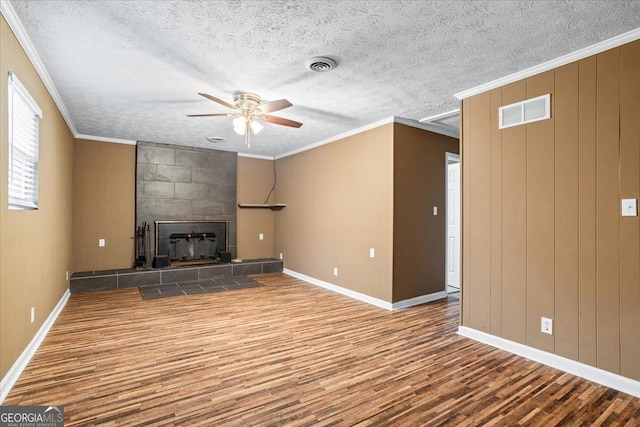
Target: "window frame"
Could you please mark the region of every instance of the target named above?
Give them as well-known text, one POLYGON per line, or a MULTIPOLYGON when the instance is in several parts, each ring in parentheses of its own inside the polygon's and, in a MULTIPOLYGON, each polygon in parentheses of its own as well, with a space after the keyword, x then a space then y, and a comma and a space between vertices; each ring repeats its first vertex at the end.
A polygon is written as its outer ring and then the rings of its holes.
POLYGON ((7 191, 8 209, 13 210, 37 210, 39 206, 39 169, 40 121, 43 117, 42 111, 28 91, 14 73, 8 72, 8 127, 7 180, 7 191), (14 138, 16 126, 23 126, 23 130, 34 137, 28 137, 22 142, 28 144, 27 150, 20 148, 14 138), (25 109, 21 109, 24 117, 15 118, 17 113, 16 102, 21 102, 22 106, 26 106, 31 116, 24 113, 25 109), (32 196, 25 196, 27 183, 33 185, 32 196), (33 170, 32 174, 23 173, 19 172, 25 165, 33 170), (17 181, 21 181, 18 193, 10 187, 17 181), (33 121, 33 127, 27 129, 25 124, 29 124, 33 121))

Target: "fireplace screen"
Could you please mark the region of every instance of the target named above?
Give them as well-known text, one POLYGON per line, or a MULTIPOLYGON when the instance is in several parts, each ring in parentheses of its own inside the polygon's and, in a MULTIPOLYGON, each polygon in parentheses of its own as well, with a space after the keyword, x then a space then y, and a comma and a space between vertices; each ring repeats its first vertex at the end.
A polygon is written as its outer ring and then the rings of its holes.
POLYGON ((155 244, 156 256, 168 256, 170 262, 181 261, 209 260, 219 258, 219 253, 228 251, 228 237, 229 221, 155 221, 155 244))

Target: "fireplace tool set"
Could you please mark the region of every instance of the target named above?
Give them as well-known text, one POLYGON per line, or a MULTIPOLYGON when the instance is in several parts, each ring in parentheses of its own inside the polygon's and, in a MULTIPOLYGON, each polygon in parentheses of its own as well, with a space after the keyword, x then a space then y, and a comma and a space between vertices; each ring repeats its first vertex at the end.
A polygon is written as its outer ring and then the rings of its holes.
POLYGON ((142 225, 137 227, 136 234, 136 242, 137 250, 136 267, 144 267, 146 263, 146 254, 150 247, 150 226, 147 222, 143 222, 142 225))

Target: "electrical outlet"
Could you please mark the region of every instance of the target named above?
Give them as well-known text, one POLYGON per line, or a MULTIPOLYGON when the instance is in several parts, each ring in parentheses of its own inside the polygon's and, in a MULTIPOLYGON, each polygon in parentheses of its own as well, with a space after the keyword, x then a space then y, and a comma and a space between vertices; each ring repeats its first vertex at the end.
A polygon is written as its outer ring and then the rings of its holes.
POLYGON ((264 240, 264 235, 265 234, 261 233, 259 235, 259 240, 264 240))
POLYGON ((283 260, 283 253, 280 253, 279 256, 280 260, 283 260))
POLYGON ((544 333, 551 335, 553 334, 553 320, 548 318, 542 317, 541 318, 541 332, 544 333))
POLYGON ((31 324, 33 324, 35 320, 35 307, 32 307, 30 313, 30 320, 31 324))
POLYGON ((437 206, 434 206, 433 209, 433 215, 436 216, 437 216, 438 212, 438 210, 437 206))
POLYGON ((98 241, 99 247, 105 247, 105 239, 99 239, 99 243, 98 241))
POLYGON ((338 268, 336 267, 335 266, 333 270, 334 276, 338 276, 338 268))
POLYGON ((67 280, 68 282, 69 278, 69 271, 66 271, 65 276, 65 280, 67 280))
POLYGON ((374 258, 375 256, 375 250, 374 248, 370 248, 370 250, 369 254, 370 258, 374 258))

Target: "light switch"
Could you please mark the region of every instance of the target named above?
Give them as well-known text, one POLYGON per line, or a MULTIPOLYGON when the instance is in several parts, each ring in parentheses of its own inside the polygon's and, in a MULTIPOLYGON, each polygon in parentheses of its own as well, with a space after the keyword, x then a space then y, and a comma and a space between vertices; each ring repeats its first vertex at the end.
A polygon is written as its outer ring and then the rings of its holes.
POLYGON ((436 216, 437 216, 438 212, 437 206, 434 206, 433 209, 433 215, 436 216))
POLYGON ((621 215, 624 216, 637 216, 637 199, 622 199, 621 204, 621 215))

